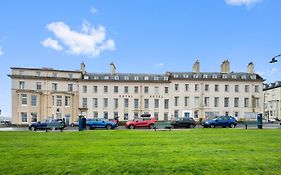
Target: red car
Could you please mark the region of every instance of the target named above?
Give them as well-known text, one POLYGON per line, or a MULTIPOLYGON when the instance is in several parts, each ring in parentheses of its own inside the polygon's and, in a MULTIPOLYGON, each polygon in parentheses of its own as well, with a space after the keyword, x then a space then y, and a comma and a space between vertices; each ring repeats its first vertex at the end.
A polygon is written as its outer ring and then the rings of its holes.
POLYGON ((132 121, 130 121, 126 122, 125 126, 127 127, 125 128, 134 129, 137 127, 148 127, 149 129, 153 129, 154 127, 154 123, 158 121, 154 118, 146 117, 142 117, 144 118, 139 118, 135 119, 132 121))

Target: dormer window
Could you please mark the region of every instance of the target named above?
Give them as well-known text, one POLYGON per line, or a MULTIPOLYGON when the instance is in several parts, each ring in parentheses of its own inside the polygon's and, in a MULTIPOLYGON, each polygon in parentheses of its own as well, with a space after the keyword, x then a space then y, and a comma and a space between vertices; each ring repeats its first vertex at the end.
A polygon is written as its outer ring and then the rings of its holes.
POLYGON ((129 80, 129 76, 125 76, 124 78, 125 80, 129 80))
POLYGON ((150 77, 146 76, 145 75, 144 80, 149 80, 149 78, 150 77))
POLYGON ((246 79, 246 75, 242 75, 241 77, 242 79, 246 79))
POLYGON ((94 80, 99 80, 99 76, 94 76, 94 80))
POLYGON ((184 78, 188 78, 188 74, 184 74, 183 76, 184 78))
POLYGON ((139 80, 139 78, 140 77, 136 76, 135 75, 134 80, 139 80))
POLYGON ((109 76, 104 76, 105 81, 106 80, 109 80, 109 76))
POLYGON ((256 75, 251 75, 251 79, 256 79, 256 75))
POLYGON ((159 77, 154 77, 154 80, 157 80, 155 81, 159 80, 159 77))
POLYGON ((195 79, 199 78, 199 75, 198 74, 194 74, 193 77, 193 78, 197 78, 195 79))
POLYGON ((119 76, 115 76, 114 78, 115 80, 119 80, 119 76))
POLYGON ((230 76, 233 78, 231 79, 236 79, 238 77, 235 75, 230 76))
POLYGON ((209 75, 205 74, 204 73, 203 78, 208 78, 208 76, 209 75))
POLYGON ((178 74, 174 74, 174 78, 178 78, 178 74))
POLYGON ((222 77, 223 79, 227 79, 227 75, 225 74, 223 74, 222 77))
POLYGON ((168 77, 166 75, 164 78, 164 81, 168 81, 168 77))
POLYGON ((19 89, 24 89, 25 85, 25 82, 23 81, 19 81, 19 89))
POLYGON ((213 74, 212 77, 213 79, 217 79, 217 75, 215 74, 213 74))

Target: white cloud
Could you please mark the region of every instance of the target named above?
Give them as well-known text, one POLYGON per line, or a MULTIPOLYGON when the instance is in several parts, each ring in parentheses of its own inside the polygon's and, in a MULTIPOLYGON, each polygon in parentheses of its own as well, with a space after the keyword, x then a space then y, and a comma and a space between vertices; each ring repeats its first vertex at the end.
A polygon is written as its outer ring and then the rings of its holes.
POLYGON ((277 73, 278 71, 278 69, 276 68, 274 68, 269 71, 269 75, 273 75, 277 73))
POLYGON ((164 66, 164 63, 161 62, 155 65, 154 64, 154 68, 159 68, 164 66))
POLYGON ((92 7, 91 9, 91 13, 94 14, 98 13, 98 10, 96 8, 92 7))
POLYGON ((4 54, 2 47, 0 45, 0 56, 4 54))
MULTIPOLYGON (((92 27, 90 23, 86 21, 83 21, 81 32, 79 32, 72 30, 69 26, 62 22, 54 22, 47 25, 47 29, 52 32, 53 32, 58 41, 67 48, 66 52, 73 55, 86 55, 92 57, 94 57, 99 56, 102 51, 107 50, 115 50, 115 42, 111 39, 106 40, 105 38, 106 34, 106 30, 103 26, 99 25, 98 27, 92 27)), ((55 41, 57 40, 52 40, 55 41)))
POLYGON ((48 38, 41 42, 41 43, 43 46, 51 48, 55 50, 59 51, 63 50, 63 47, 60 45, 59 44, 57 40, 54 40, 50 38, 48 38))
POLYGON ((255 4, 256 3, 262 1, 260 0, 225 0, 226 4, 237 6, 241 5, 245 5, 245 6, 249 7, 255 4))

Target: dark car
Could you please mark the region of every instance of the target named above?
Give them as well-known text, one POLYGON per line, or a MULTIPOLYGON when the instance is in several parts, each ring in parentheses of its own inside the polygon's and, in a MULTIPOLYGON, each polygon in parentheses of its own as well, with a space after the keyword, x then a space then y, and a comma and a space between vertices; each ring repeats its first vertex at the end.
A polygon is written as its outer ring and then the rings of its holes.
POLYGON ((30 124, 28 128, 33 131, 40 130, 46 130, 50 129, 53 130, 53 131, 58 129, 62 131, 65 127, 65 122, 64 124, 63 120, 59 119, 48 119, 42 122, 34 122, 30 124))
POLYGON ((181 127, 188 128, 194 128, 196 125, 196 123, 194 119, 193 118, 189 118, 183 117, 185 118, 178 118, 174 120, 171 121, 171 127, 174 128, 183 128, 181 127))
POLYGON ((230 116, 220 116, 218 117, 217 117, 213 119, 205 120, 206 121, 202 122, 202 126, 205 128, 210 127, 210 128, 214 128, 218 126, 222 127, 226 127, 235 128, 237 124, 237 120, 234 117, 230 116))
POLYGON ((117 127, 117 123, 112 121, 107 120, 109 119, 99 118, 89 118, 91 119, 86 119, 86 126, 85 126, 87 130, 91 129, 100 128, 113 129, 117 127))

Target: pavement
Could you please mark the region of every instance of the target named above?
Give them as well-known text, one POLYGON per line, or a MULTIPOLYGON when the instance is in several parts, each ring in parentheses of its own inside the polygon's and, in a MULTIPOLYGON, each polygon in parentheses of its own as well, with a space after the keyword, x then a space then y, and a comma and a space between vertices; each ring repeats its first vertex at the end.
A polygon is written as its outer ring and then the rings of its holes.
MULTIPOLYGON (((0 127, 0 132, 3 131, 28 131, 30 130, 26 127, 0 127)), ((281 127, 280 123, 263 123, 263 129, 281 129, 281 127)), ((68 126, 62 131, 65 132, 71 132, 78 131, 78 127, 74 127, 68 126)), ((120 126, 116 128, 114 129, 116 130, 129 130, 124 126, 120 126)), ((235 127, 239 129, 244 129, 245 127, 245 125, 243 124, 239 124, 235 127)), ((249 127, 248 125, 248 129, 254 129, 258 127, 254 125, 250 125, 249 127)), ((149 130, 146 128, 138 128, 134 130, 149 130)), ((193 129, 199 128, 203 128, 202 126, 198 125, 193 129)), ((184 128, 180 129, 172 129, 175 130, 187 130, 184 128)), ((105 129, 95 129, 98 130, 107 130, 105 129)), ((44 130, 41 132, 45 132, 44 130)))

